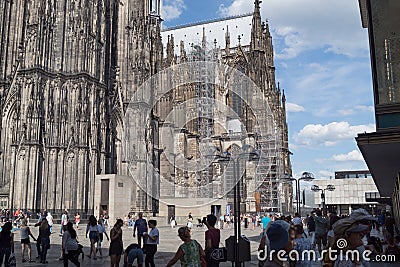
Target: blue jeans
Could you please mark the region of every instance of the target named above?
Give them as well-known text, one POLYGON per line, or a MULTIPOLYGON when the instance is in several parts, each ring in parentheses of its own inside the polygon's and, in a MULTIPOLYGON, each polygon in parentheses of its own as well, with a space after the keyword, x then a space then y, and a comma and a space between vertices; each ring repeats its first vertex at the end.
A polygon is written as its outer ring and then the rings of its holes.
POLYGON ((143 260, 144 256, 142 249, 131 249, 128 255, 128 264, 133 264, 135 259, 137 259, 137 264, 139 265, 143 264, 143 260))
POLYGON ((4 261, 5 263, 5 267, 6 267, 10 266, 8 264, 9 258, 11 254, 11 247, 6 247, 8 248, 0 248, 0 266, 2 266, 4 255, 5 257, 4 261))
POLYGON ((41 255, 40 259, 43 264, 46 261, 47 251, 50 244, 50 239, 48 238, 41 238, 41 246, 42 248, 41 255))

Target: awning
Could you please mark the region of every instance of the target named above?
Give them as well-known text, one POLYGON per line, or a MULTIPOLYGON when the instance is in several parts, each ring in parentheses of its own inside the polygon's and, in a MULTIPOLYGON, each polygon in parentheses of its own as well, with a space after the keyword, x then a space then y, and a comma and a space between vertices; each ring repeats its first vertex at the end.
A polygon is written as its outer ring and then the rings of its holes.
POLYGON ((391 197, 397 180, 397 177, 400 171, 400 131, 386 131, 384 132, 379 132, 359 134, 356 138, 357 144, 372 175, 378 189, 382 197, 391 197))

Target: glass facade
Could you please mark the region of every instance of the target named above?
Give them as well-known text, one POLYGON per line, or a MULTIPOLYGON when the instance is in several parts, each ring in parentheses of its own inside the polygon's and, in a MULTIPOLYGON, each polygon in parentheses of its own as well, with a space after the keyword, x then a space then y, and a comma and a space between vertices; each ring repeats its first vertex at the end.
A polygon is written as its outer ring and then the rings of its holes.
POLYGON ((335 179, 339 179, 356 178, 372 178, 372 176, 370 172, 368 171, 343 171, 341 172, 335 172, 335 179))
POLYGON ((373 43, 375 52, 376 68, 376 78, 378 95, 377 104, 391 104, 400 103, 400 21, 400 17, 397 12, 400 7, 400 1, 396 0, 371 0, 371 20, 373 32, 373 43))

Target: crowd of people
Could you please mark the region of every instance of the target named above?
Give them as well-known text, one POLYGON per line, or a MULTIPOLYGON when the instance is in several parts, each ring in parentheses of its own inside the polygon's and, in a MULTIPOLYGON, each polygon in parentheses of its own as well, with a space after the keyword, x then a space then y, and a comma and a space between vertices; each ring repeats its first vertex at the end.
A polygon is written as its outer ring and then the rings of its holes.
POLYGON ((332 211, 325 217, 321 210, 316 210, 302 219, 298 213, 293 218, 289 216, 273 216, 269 215, 263 216, 269 218, 263 226, 262 238, 258 249, 261 256, 260 265, 268 267, 287 266, 307 267, 311 265, 312 261, 323 260, 323 266, 348 267, 370 266, 370 261, 400 261, 400 236, 392 217, 389 212, 383 212, 378 216, 373 216, 363 209, 356 209, 349 215, 339 215, 332 211), (282 253, 279 257, 278 252, 282 253))
MULTIPOLYGON (((240 217, 241 225, 246 228, 261 229, 260 242, 258 251, 260 258, 259 266, 273 267, 280 266, 288 266, 309 267, 312 261, 322 258, 324 266, 347 267, 369 266, 369 260, 377 259, 383 255, 393 255, 395 260, 400 261, 400 235, 393 218, 390 213, 384 211, 377 216, 373 216, 363 209, 358 209, 347 215, 339 215, 331 211, 326 217, 321 210, 317 210, 302 218, 297 212, 293 217, 267 213, 259 215, 245 214, 240 217), (294 251, 303 256, 305 251, 315 251, 317 258, 298 257, 293 260, 289 255, 294 251), (345 252, 357 250, 360 255, 365 255, 364 251, 369 251, 368 258, 349 258, 345 252), (335 258, 328 257, 329 253, 323 253, 330 250, 334 251, 335 258), (346 246, 341 246, 340 242, 345 242, 346 246)), ((127 224, 125 219, 117 219, 114 225, 110 227, 108 214, 104 213, 98 219, 92 214, 87 221, 85 235, 90 243, 89 253, 85 256, 95 260, 103 255, 102 243, 105 238, 110 241, 108 252, 111 267, 119 266, 122 258, 124 266, 131 266, 136 262, 137 266, 155 267, 154 261, 158 248, 160 235, 156 220, 147 220, 143 217, 143 213, 133 214, 128 217, 132 221, 127 224), (124 249, 123 238, 123 226, 132 226, 133 230, 131 243, 124 249), (111 228, 108 235, 107 228, 111 228)), ((12 259, 15 249, 13 227, 17 228, 20 234, 21 256, 20 262, 34 262, 47 263, 47 252, 51 245, 51 236, 56 234, 53 228, 53 216, 48 210, 38 214, 38 220, 33 225, 38 228, 38 237, 34 236, 29 226, 30 212, 18 210, 11 214, 6 211, 2 211, 2 226, 0 234, 0 267, 4 261, 6 267, 12 259), (37 259, 32 258, 31 240, 36 243, 37 259)), ((228 228, 235 218, 222 215, 218 217, 210 214, 201 221, 207 228, 204 234, 204 243, 192 238, 193 216, 189 212, 186 225, 178 228, 178 235, 182 242, 175 254, 168 263, 168 267, 180 262, 181 266, 208 267, 219 266, 219 261, 212 256, 216 250, 221 248, 221 234, 220 229, 228 228)), ((72 216, 65 209, 60 216, 61 251, 59 260, 67 267, 70 261, 76 266, 80 266, 80 256, 83 256, 83 247, 79 242, 80 237, 77 232, 80 226, 81 218, 79 212, 72 216)), ((177 219, 173 215, 170 219, 171 228, 175 228, 177 224, 177 219)))

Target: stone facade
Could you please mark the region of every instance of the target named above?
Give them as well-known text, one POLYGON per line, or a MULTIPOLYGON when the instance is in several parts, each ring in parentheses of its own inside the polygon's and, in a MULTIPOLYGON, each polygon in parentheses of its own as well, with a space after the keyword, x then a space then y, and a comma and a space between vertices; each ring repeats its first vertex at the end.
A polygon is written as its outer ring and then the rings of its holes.
MULTIPOLYGON (((47 209, 57 213, 67 208, 70 212, 93 213, 102 212, 94 201, 100 179, 95 176, 114 174, 124 177, 129 176, 128 166, 122 150, 123 117, 132 96, 140 85, 150 77, 164 69, 188 60, 185 47, 181 45, 179 58, 174 51, 175 44, 173 37, 165 41, 166 50, 162 42, 161 32, 160 1, 141 0, 137 1, 98 0, 94 1, 32 1, 15 0, 0 2, 0 139, 0 198, 7 199, 8 207, 36 210, 47 209)), ((260 1, 256 0, 252 21, 250 45, 245 47, 239 46, 231 47, 228 30, 225 39, 225 48, 219 50, 217 60, 241 71, 252 79, 261 89, 268 101, 274 116, 274 124, 278 131, 277 156, 269 167, 268 180, 261 188, 261 206, 278 206, 279 175, 291 174, 286 120, 285 97, 275 82, 272 40, 267 23, 262 22, 259 7, 260 1)), ((135 162, 148 181, 148 189, 130 185, 131 205, 138 210, 156 213, 165 211, 165 207, 159 208, 159 201, 144 192, 157 191, 162 198, 206 198, 215 199, 226 198, 217 191, 205 195, 198 191, 187 193, 176 191, 172 194, 159 184, 156 173, 147 172, 149 160, 161 172, 169 176, 174 173, 174 183, 189 183, 195 187, 198 179, 178 170, 165 160, 159 140, 159 132, 162 127, 175 127, 166 125, 163 120, 171 109, 185 99, 198 97, 188 84, 163 97, 152 114, 151 121, 137 145, 148 153, 135 153, 135 162)), ((208 123, 200 118, 189 125, 186 132, 175 132, 176 146, 183 150, 186 157, 196 157, 202 137, 215 137, 221 147, 230 148, 223 138, 229 134, 216 124, 211 134, 196 126, 208 123)), ((254 134, 252 117, 240 111, 240 118, 246 125, 250 137, 254 134)), ((246 193, 243 201, 255 210, 254 188, 246 193)), ((231 99, 227 104, 236 110, 233 95, 220 95, 231 99)), ((255 167, 250 164, 246 175, 255 175, 255 167)), ((137 114, 137 120, 147 120, 142 112, 137 114)), ((214 188, 221 188, 221 184, 213 178, 214 188)), ((213 170, 210 175, 214 177, 218 171, 213 170)), ((112 201, 103 209, 109 209, 112 201)), ((244 140, 237 140, 239 146, 244 140)), ((228 197, 222 203, 230 202, 228 197)))

